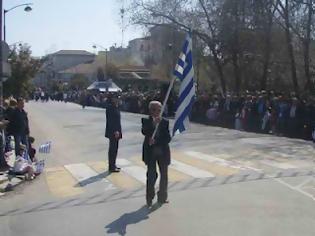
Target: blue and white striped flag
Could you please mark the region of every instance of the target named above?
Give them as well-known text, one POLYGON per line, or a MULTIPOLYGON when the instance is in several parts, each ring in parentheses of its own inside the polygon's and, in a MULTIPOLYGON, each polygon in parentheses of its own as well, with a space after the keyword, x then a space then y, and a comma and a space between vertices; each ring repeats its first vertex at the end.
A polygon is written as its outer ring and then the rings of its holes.
POLYGON ((27 162, 32 163, 32 162, 29 155, 28 150, 26 150, 24 151, 22 157, 23 155, 23 160, 24 158, 27 162))
POLYGON ((51 142, 47 142, 45 143, 41 145, 40 145, 39 149, 39 153, 50 153, 51 146, 51 142))
POLYGON ((177 132, 181 133, 188 129, 189 122, 189 118, 195 98, 194 72, 192 58, 192 39, 190 34, 188 34, 184 44, 184 46, 179 58, 178 62, 175 68, 174 74, 181 82, 179 97, 177 103, 177 109, 175 117, 175 123, 173 129, 173 137, 177 132))

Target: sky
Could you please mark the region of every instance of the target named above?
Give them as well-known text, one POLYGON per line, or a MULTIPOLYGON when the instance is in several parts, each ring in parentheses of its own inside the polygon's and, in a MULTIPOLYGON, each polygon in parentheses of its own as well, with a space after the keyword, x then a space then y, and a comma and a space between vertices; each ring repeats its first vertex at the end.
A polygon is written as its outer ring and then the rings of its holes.
MULTIPOLYGON (((33 3, 31 12, 25 12, 23 7, 16 8, 6 14, 6 40, 9 45, 19 42, 26 43, 31 46, 32 54, 38 57, 64 49, 69 50, 85 50, 96 53, 96 50, 92 48, 93 44, 97 44, 105 48, 108 48, 114 45, 121 46, 122 38, 121 27, 120 10, 123 0, 24 0, 3 0, 4 9, 8 9, 17 5, 25 3, 33 3)), ((142 36, 142 30, 133 26, 129 26, 126 30, 124 40, 124 46, 127 46, 129 40, 142 36)), ((103 50, 100 46, 97 50, 103 50)), ((127 24, 129 19, 126 19, 127 24)))

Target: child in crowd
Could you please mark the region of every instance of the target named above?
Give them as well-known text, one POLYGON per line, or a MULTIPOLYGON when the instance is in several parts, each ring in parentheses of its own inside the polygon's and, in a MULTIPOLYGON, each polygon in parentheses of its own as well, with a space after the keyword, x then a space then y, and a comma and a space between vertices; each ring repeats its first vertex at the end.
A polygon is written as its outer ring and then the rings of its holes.
POLYGON ((237 108, 237 111, 235 117, 235 129, 241 131, 242 129, 242 115, 239 108, 238 110, 237 108))
POLYGON ((32 162, 36 162, 37 161, 35 157, 36 153, 36 149, 34 148, 33 147, 33 143, 35 142, 35 138, 30 136, 29 139, 29 148, 28 153, 30 158, 32 162))
POLYGON ((35 178, 35 170, 30 159, 24 157, 28 156, 26 153, 27 150, 25 145, 21 144, 20 145, 20 151, 16 158, 13 168, 15 174, 25 175, 27 180, 31 180, 35 178))

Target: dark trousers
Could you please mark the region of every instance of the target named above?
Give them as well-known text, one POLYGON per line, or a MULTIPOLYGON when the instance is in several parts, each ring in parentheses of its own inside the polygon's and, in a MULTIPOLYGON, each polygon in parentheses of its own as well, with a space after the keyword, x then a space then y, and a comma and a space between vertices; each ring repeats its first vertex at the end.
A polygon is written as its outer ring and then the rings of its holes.
POLYGON ((16 156, 17 155, 21 154, 20 153, 20 144, 24 144, 25 145, 27 150, 29 149, 28 140, 28 136, 26 135, 14 135, 15 147, 16 156))
POLYGON ((108 159, 109 169, 112 170, 116 168, 116 161, 118 149, 119 144, 119 140, 117 139, 112 138, 108 140, 110 141, 109 142, 108 159))
POLYGON ((160 176, 159 190, 157 194, 158 196, 158 200, 159 202, 163 202, 168 199, 167 198, 168 175, 168 165, 165 161, 162 156, 157 157, 151 156, 151 157, 147 164, 147 180, 146 193, 146 197, 147 201, 153 199, 155 195, 155 184, 158 177, 158 175, 156 169, 156 164, 157 162, 159 168, 160 176))

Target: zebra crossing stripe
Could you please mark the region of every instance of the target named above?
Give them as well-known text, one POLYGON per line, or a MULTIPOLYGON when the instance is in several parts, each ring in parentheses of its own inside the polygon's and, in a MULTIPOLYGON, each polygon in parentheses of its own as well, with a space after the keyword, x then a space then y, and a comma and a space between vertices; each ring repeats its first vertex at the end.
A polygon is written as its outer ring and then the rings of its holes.
POLYGON ((75 179, 73 177, 65 168, 61 167, 53 167, 45 170, 45 177, 49 190, 54 196, 59 197, 69 197, 78 195, 83 193, 83 189, 75 187, 77 183, 75 179))
POLYGON ((132 177, 144 184, 146 184, 146 169, 142 167, 136 166, 128 166, 123 168, 122 171, 132 177))
POLYGON ((268 160, 261 160, 260 162, 263 164, 273 167, 281 169, 295 169, 298 167, 289 163, 285 163, 279 162, 268 160))
POLYGON ((215 157, 212 155, 210 155, 198 152, 191 151, 187 151, 184 153, 192 157, 202 160, 212 163, 215 163, 219 165, 231 168, 243 170, 244 170, 248 169, 242 166, 227 160, 215 157))
MULTIPOLYGON (((86 182, 95 178, 99 175, 99 174, 86 164, 82 163, 78 163, 76 164, 72 164, 63 166, 72 174, 72 175, 78 182, 80 185, 84 185, 85 183, 86 182)), ((99 178, 102 178, 102 181, 109 182, 109 181, 101 177, 99 178)))
POLYGON ((182 172, 195 178, 204 178, 213 177, 215 176, 211 173, 197 168, 186 164, 179 161, 173 159, 171 162, 170 168, 172 168, 178 171, 182 172))
POLYGON ((174 160, 180 161, 188 165, 193 166, 202 170, 204 170, 216 176, 227 176, 236 174, 240 172, 240 170, 238 169, 231 168, 225 165, 221 165, 213 162, 208 162, 204 160, 196 158, 192 158, 192 157, 187 155, 184 153, 174 153, 173 156, 173 160, 176 159, 174 160))
MULTIPOLYGON (((191 179, 192 177, 188 175, 184 174, 184 173, 171 168, 169 168, 168 171, 168 178, 169 182, 175 182, 187 180, 191 179)), ((136 157, 131 158, 133 162, 142 167, 146 168, 146 166, 143 161, 142 161, 140 157, 136 156, 136 157)), ((159 180, 158 178, 157 183, 159 180)), ((158 177, 159 179, 159 176, 158 177)))
MULTIPOLYGON (((139 181, 123 172, 122 170, 119 174, 112 174, 107 176, 106 179, 107 179, 115 186, 122 189, 131 189, 139 187, 143 184, 139 182, 139 181)), ((106 173, 108 171, 107 168, 107 162, 103 161, 100 161, 96 162, 90 162, 87 164, 100 174, 102 173, 106 173)), ((119 166, 123 166, 120 164, 123 164, 124 161, 119 161, 119 166)))
POLYGON ((132 165, 132 161, 131 163, 130 161, 126 159, 118 158, 116 161, 116 165, 120 167, 123 167, 132 165))

